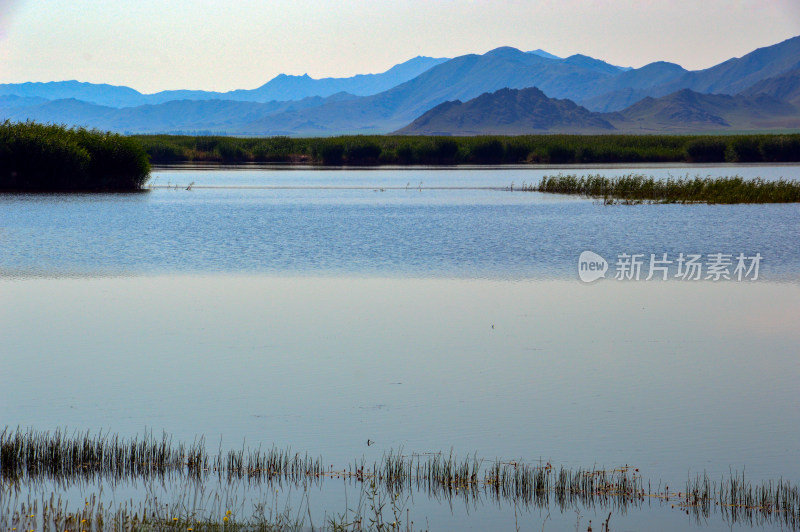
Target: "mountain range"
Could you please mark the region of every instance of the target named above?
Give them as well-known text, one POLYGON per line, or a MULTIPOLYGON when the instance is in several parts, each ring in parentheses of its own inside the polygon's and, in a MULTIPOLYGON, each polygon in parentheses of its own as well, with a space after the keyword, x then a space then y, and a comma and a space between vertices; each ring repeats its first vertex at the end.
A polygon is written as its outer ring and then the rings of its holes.
POLYGON ((646 97, 623 111, 610 113, 594 112, 569 100, 550 99, 541 91, 535 88, 523 89, 502 89, 493 93, 487 93, 466 102, 445 102, 433 108, 396 133, 407 135, 509 135, 552 133, 648 133, 718 131, 728 129, 742 130, 775 129, 800 129, 800 106, 764 93, 758 93, 752 96, 697 93, 688 88, 660 98, 646 97))
POLYGON ((291 101, 315 96, 326 97, 343 91, 358 96, 370 95, 387 90, 422 73, 430 68, 447 60, 446 58, 435 58, 418 56, 379 74, 366 74, 345 78, 331 78, 313 79, 306 74, 301 76, 281 74, 256 89, 219 92, 196 90, 171 90, 148 94, 143 94, 129 87, 71 81, 40 83, 0 84, 0 96, 7 95, 44 98, 48 100, 75 99, 103 106, 120 108, 159 104, 171 101, 184 100, 202 101, 207 100, 223 100, 265 103, 273 101, 291 101))
POLYGON ((513 134, 531 132, 633 132, 786 129, 800 128, 800 37, 793 38, 703 70, 689 71, 676 64, 660 61, 637 68, 620 67, 579 53, 563 59, 542 50, 527 52, 504 46, 480 55, 472 54, 451 58, 416 57, 379 74, 367 74, 344 78, 313 79, 308 76, 279 75, 257 89, 216 92, 182 90, 143 94, 128 87, 74 82, 0 84, 0 117, 16 121, 27 119, 112 130, 127 133, 211 133, 245 135, 333 135, 346 133, 431 132, 461 135, 492 131, 513 134))
POLYGON ((442 103, 427 112, 407 126, 399 130, 397 134, 432 135, 477 135, 481 134, 502 135, 549 132, 555 130, 566 133, 582 133, 589 132, 608 133, 616 128, 601 114, 592 112, 570 100, 549 98, 540 90, 534 87, 525 89, 502 89, 492 93, 486 93, 466 102, 456 101, 442 103))

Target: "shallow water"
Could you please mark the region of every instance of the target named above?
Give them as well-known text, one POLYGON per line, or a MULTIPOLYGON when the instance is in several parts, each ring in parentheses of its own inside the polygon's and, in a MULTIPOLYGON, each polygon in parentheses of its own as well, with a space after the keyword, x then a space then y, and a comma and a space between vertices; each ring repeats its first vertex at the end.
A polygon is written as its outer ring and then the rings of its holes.
MULTIPOLYGON (((745 469, 749 479, 800 479, 799 363, 800 269, 800 209, 795 205, 742 206, 660 205, 606 207, 578 198, 482 189, 379 189, 410 178, 407 170, 315 172, 324 187, 351 180, 367 189, 158 189, 134 195, 0 197, 0 332, 3 370, 0 374, 0 419, 7 426, 107 431, 125 436, 165 430, 184 442, 203 434, 212 449, 275 445, 316 455, 340 467, 356 459, 377 460, 385 451, 440 452, 586 467, 636 466, 648 480, 676 485, 703 471, 714 477, 745 469), (613 279, 614 261, 619 253, 670 254, 759 253, 764 257, 758 280, 689 282, 678 279, 622 282, 613 279), (578 280, 577 256, 588 248, 610 260, 609 278, 587 285, 578 280)), ((428 503, 413 501, 435 530, 514 524, 513 508, 483 505, 470 509, 428 503)), ((157 171, 160 180, 226 184, 232 179, 307 183, 304 173, 157 171)), ((669 529, 692 525, 690 518, 661 505, 612 518, 632 529, 669 529)), ((500 188, 523 170, 429 171, 422 179, 500 188)), ((549 527, 574 527, 576 515, 553 513, 549 527)), ((548 512, 526 510, 526 524, 539 529, 548 512)), ((339 501, 338 489, 315 492, 314 500, 339 501)), ((729 529, 725 522, 714 519, 700 528, 729 529)))

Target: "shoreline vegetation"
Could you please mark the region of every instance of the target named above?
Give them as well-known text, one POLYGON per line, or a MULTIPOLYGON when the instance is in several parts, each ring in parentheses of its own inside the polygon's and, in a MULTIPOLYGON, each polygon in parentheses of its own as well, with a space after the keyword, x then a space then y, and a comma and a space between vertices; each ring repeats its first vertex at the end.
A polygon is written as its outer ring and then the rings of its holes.
MULTIPOLYGON (((362 135, 306 138, 277 137, 255 138, 201 136, 146 135, 126 136, 114 133, 30 122, 16 123, 0 122, 0 191, 142 191, 150 176, 150 164, 209 163, 282 163, 300 165, 342 166, 504 164, 718 163, 755 163, 800 162, 800 134, 763 134, 720 136, 636 135, 552 135, 459 137, 362 135)), ((600 182, 600 176, 588 176, 579 184, 569 184, 564 177, 537 189, 543 192, 578 193, 591 196, 643 201, 731 203, 754 203, 798 201, 796 182, 771 184, 760 181, 751 183, 735 178, 672 181, 662 186, 643 176, 600 182)))
POLYGON ((285 137, 252 137, 153 135, 138 135, 131 137, 141 142, 153 162, 162 164, 190 162, 241 163, 285 163, 334 166, 499 164, 588 164, 621 163, 707 163, 800 162, 800 134, 748 134, 741 135, 576 135, 473 136, 469 137, 432 136, 362 135, 305 138, 285 137))
POLYGON ((130 137, 96 130, 72 129, 55 125, 45 125, 32 122, 16 123, 6 121, 0 124, 0 191, 140 191, 151 175, 148 155, 139 141, 130 137))
POLYGON ((581 175, 583 176, 558 174, 554 176, 544 176, 539 184, 523 184, 519 189, 523 191, 533 191, 547 193, 579 195, 603 200, 604 204, 677 203, 739 204, 794 203, 800 202, 800 182, 793 180, 785 180, 767 181, 760 178, 746 180, 738 176, 713 178, 696 176, 692 178, 688 177, 670 178, 663 180, 639 174, 633 174, 610 178, 599 174, 581 175))
POLYGON ((160 439, 151 434, 127 439, 111 434, 73 433, 4 428, 0 434, 0 528, 22 530, 103 530, 107 524, 116 530, 148 529, 189 530, 254 529, 273 530, 308 529, 311 510, 300 508, 296 518, 265 501, 251 500, 252 517, 246 504, 236 500, 252 487, 258 499, 260 485, 278 489, 320 489, 326 481, 355 485, 360 491, 358 505, 330 515, 322 530, 410 530, 414 528, 408 517, 415 492, 443 501, 512 505, 516 508, 556 509, 563 513, 598 506, 611 515, 658 502, 702 521, 717 513, 725 521, 775 525, 792 530, 800 528, 800 488, 786 480, 753 482, 734 472, 717 480, 698 475, 675 488, 645 480, 637 468, 590 469, 557 467, 547 462, 483 460, 476 456, 461 458, 445 453, 406 454, 390 451, 372 464, 359 459, 344 468, 286 449, 242 448, 210 456, 201 437, 189 445, 174 442, 166 433, 160 439), (103 506, 102 484, 120 485, 140 482, 171 486, 172 492, 185 494, 172 503, 147 499, 103 506), (86 496, 85 505, 72 505, 60 495, 71 486, 81 486, 82 494, 100 488, 99 498, 86 496), (38 492, 33 498, 25 488, 38 492))

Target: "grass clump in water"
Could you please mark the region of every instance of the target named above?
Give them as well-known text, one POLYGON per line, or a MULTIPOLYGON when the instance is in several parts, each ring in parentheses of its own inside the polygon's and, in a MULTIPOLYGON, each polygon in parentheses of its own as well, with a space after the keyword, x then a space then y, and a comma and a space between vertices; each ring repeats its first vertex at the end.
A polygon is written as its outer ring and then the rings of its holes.
POLYGON ((602 198, 606 204, 619 202, 630 203, 648 202, 655 203, 702 203, 725 204, 750 203, 789 203, 800 202, 800 182, 784 180, 769 181, 759 178, 747 180, 738 176, 713 178, 707 177, 657 179, 650 176, 634 174, 610 178, 599 174, 579 176, 558 174, 554 176, 544 176, 538 186, 534 185, 527 186, 522 190, 564 194, 575 194, 596 198, 602 198))
POLYGON ((736 472, 713 482, 707 475, 688 479, 684 488, 651 488, 635 468, 625 466, 614 469, 553 467, 549 462, 483 461, 476 456, 459 458, 451 453, 405 454, 391 451, 370 465, 362 459, 345 469, 335 469, 318 459, 276 448, 266 451, 245 448, 209 457, 202 438, 189 445, 174 443, 169 436, 125 439, 108 434, 25 431, 6 428, 0 434, 0 530, 185 530, 414 530, 410 514, 414 491, 450 503, 457 499, 476 505, 482 501, 522 508, 556 509, 561 512, 594 507, 621 513, 652 500, 703 521, 716 513, 729 523, 776 525, 789 530, 800 530, 800 490, 796 484, 782 480, 752 483, 736 472), (331 514, 326 509, 325 525, 317 529, 311 521, 308 493, 320 489, 326 480, 359 487, 357 505, 346 504, 343 511, 331 514), (142 485, 146 498, 117 502, 102 495, 103 485, 109 481, 112 487, 142 485), (279 510, 277 494, 283 490, 296 490, 302 496, 300 508, 279 510), (100 492, 76 504, 61 496, 71 487, 79 487, 82 493, 99 488, 100 492), (158 501, 162 492, 149 490, 167 490, 173 502, 158 501))
POLYGON ((73 129, 55 125, 45 125, 32 122, 16 123, 5 121, 0 126, 0 190, 25 191, 91 191, 140 190, 149 178, 150 167, 148 154, 140 142, 130 137, 95 130, 73 129))

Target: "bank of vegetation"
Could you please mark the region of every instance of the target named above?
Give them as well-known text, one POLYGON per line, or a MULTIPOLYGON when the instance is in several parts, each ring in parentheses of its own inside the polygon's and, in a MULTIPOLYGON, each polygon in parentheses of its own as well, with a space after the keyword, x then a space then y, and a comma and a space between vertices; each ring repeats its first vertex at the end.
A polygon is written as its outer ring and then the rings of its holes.
POLYGON ((70 128, 54 125, 45 125, 32 122, 16 123, 6 121, 0 124, 0 190, 25 191, 77 191, 136 190, 141 189, 149 177, 150 167, 148 155, 141 143, 136 139, 116 134, 80 128, 70 128))
POLYGON ((422 136, 347 136, 320 138, 295 138, 287 137, 243 138, 219 136, 191 136, 147 135, 137 136, 154 163, 207 162, 233 163, 256 162, 303 163, 329 165, 445 165, 468 164, 526 164, 660 163, 677 162, 700 163, 729 162, 736 163, 759 162, 800 162, 800 134, 782 135, 682 136, 676 135, 556 135, 452 137, 422 136))
POLYGON ((704 203, 725 204, 748 203, 789 203, 800 202, 800 182, 781 179, 773 181, 764 180, 760 178, 744 179, 738 176, 728 177, 684 177, 661 179, 639 174, 632 174, 616 177, 609 177, 599 174, 579 176, 559 174, 543 177, 538 185, 524 185, 521 190, 566 194, 574 194, 603 199, 605 203, 623 202, 628 203, 648 202, 661 203, 704 203))

